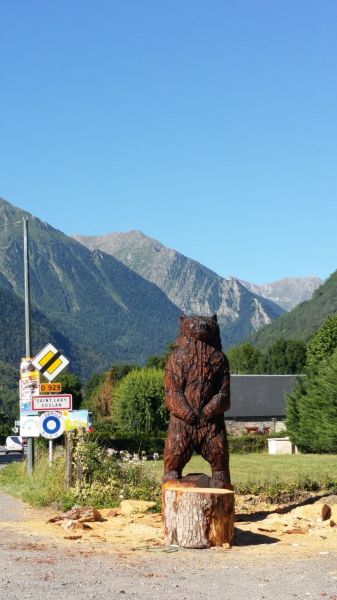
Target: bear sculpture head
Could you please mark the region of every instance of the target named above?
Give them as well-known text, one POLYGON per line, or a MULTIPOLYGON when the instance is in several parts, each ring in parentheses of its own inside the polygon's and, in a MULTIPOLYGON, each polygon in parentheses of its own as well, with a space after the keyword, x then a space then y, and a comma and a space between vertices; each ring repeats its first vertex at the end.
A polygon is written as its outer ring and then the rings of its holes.
POLYGON ((221 350, 221 345, 220 332, 216 315, 215 313, 212 317, 202 316, 194 316, 190 317, 182 316, 180 318, 180 335, 190 340, 197 340, 205 343, 213 347, 218 350, 221 350))

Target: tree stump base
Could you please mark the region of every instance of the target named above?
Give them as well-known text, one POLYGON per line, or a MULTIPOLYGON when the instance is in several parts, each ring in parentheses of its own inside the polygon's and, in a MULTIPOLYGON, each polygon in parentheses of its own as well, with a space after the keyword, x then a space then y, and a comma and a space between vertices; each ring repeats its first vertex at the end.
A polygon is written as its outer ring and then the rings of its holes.
POLYGON ((196 487, 193 482, 169 481, 163 484, 163 506, 165 533, 165 544, 170 545, 176 545, 187 548, 205 548, 227 544, 232 545, 234 536, 234 494, 233 490, 203 487, 196 487))

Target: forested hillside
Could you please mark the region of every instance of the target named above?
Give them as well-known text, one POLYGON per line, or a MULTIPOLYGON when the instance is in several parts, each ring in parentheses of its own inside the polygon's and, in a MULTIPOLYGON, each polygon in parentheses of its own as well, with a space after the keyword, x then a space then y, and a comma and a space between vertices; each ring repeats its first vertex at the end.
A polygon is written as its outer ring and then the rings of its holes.
POLYGON ((19 404, 18 397, 19 399, 18 386, 18 370, 10 365, 0 360, 0 434, 1 444, 4 440, 2 438, 11 431, 15 420, 18 416, 19 410, 19 404))
POLYGON ((322 324, 326 317, 337 312, 337 270, 314 292, 312 299, 300 304, 291 311, 285 314, 273 323, 265 327, 255 334, 250 339, 253 344, 262 349, 267 349, 272 343, 281 338, 286 339, 295 339, 308 341, 322 324))
MULTIPOLYGON (((71 362, 71 369, 83 377, 94 368, 98 369, 102 364, 102 358, 84 346, 73 344, 53 326, 39 310, 32 306, 31 313, 31 350, 33 356, 48 343, 52 343, 67 356, 71 362)), ((21 358, 25 355, 25 332, 24 309, 24 301, 9 289, 5 289, 0 285, 0 360, 11 365, 18 371, 21 358)), ((104 368, 110 364, 106 361, 104 368)))
MULTIPOLYGON (((92 251, 31 215, 0 199, 0 271, 2 284, 23 299, 23 243, 22 228, 17 224, 26 215, 29 220, 29 244, 32 304, 45 316, 52 327, 74 346, 85 346, 101 358, 101 369, 116 361, 144 362, 149 355, 164 351, 168 342, 176 337, 180 311, 158 287, 145 280, 114 258, 99 251, 92 251)), ((97 369, 97 360, 90 365, 79 351, 76 357, 82 371, 88 375, 97 369)), ((8 323, 6 327, 6 337, 20 336, 16 327, 12 328, 8 323)))

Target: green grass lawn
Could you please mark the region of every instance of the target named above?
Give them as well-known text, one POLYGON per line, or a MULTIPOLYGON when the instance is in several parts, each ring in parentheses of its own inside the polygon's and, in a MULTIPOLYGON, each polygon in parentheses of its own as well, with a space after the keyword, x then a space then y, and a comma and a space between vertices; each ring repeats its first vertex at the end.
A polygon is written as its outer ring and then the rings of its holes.
MULTIPOLYGON (((251 493, 255 493, 267 488, 269 483, 270 485, 278 483, 278 487, 296 486, 303 487, 303 482, 307 484, 308 489, 316 489, 315 483, 319 483, 321 489, 326 481, 328 487, 337 487, 337 455, 272 455, 262 454, 232 454, 230 458, 230 466, 232 482, 239 493, 251 493), (334 480, 330 486, 328 480, 334 480)), ((199 456, 194 456, 185 468, 184 474, 191 472, 203 472, 210 475, 210 468, 207 462, 199 456)), ((163 461, 147 463, 147 469, 160 479, 163 472, 163 461)))
MULTIPOLYGON (((303 493, 329 490, 337 492, 337 455, 269 455, 265 453, 253 454, 233 454, 230 460, 231 477, 236 493, 257 495, 272 502, 287 502, 300 498, 303 493)), ((40 457, 33 475, 27 475, 25 462, 14 463, 0 471, 0 488, 20 497, 32 505, 47 506, 57 501, 62 508, 70 508, 78 498, 74 496, 74 490, 66 491, 64 487, 64 456, 61 454, 50 469, 47 452, 40 457)), ((102 505, 101 498, 98 502, 97 489, 100 499, 103 493, 105 503, 116 496, 122 485, 129 495, 124 497, 158 500, 161 496, 161 482, 163 471, 163 461, 149 461, 135 467, 130 464, 130 472, 124 472, 124 480, 111 481, 110 459, 104 465, 109 467, 106 476, 107 493, 104 489, 105 481, 101 472, 93 474, 93 480, 89 487, 91 495, 83 498, 88 505, 102 505), (155 476, 155 481, 147 475, 155 476), (111 495, 114 490, 116 495, 111 495)), ((210 474, 210 467, 200 456, 194 456, 183 472, 203 472, 210 474)))

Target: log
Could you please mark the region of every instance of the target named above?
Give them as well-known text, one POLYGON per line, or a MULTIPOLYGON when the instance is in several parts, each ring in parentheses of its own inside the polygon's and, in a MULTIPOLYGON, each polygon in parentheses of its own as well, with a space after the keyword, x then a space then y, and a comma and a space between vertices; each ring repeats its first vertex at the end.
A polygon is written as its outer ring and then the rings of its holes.
POLYGON ((211 546, 221 546, 225 544, 232 545, 234 536, 234 491, 226 489, 194 487, 193 485, 174 481, 170 481, 163 484, 163 505, 165 532, 165 544, 170 545, 176 545, 187 548, 207 548, 211 546))

